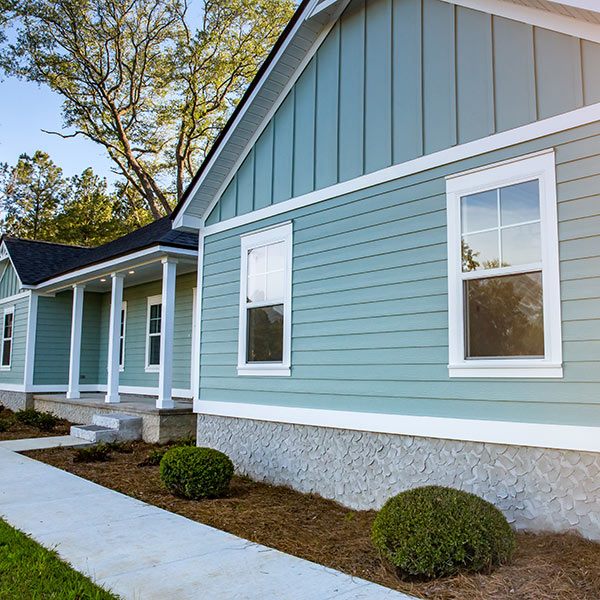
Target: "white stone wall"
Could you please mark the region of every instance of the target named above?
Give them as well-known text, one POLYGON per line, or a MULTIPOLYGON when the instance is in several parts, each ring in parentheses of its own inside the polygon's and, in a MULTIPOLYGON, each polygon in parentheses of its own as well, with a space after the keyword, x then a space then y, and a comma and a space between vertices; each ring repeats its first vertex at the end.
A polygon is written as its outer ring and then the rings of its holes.
POLYGON ((15 412, 27 408, 33 408, 33 395, 28 393, 0 390, 0 404, 15 412))
POLYGON ((204 415, 198 415, 198 445, 216 448, 228 454, 239 472, 254 479, 291 487, 301 492, 318 494, 354 509, 378 509, 389 497, 409 488, 433 484, 462 489, 479 495, 499 508, 516 529, 535 531, 575 531, 588 538, 600 541, 600 454, 373 433, 204 415))

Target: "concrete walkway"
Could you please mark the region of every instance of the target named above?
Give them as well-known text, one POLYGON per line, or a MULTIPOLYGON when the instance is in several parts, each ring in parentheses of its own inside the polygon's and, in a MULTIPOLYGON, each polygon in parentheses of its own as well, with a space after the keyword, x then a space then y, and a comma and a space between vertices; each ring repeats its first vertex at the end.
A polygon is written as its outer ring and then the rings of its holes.
POLYGON ((407 596, 386 588, 242 539, 139 501, 22 455, 0 448, 0 514, 4 520, 48 548, 53 548, 76 569, 127 600, 338 600, 411 600, 407 596))
POLYGON ((51 436, 39 438, 31 438, 0 441, 0 448, 4 448, 15 452, 62 447, 82 447, 91 445, 90 442, 74 436, 66 435, 68 436, 51 436))

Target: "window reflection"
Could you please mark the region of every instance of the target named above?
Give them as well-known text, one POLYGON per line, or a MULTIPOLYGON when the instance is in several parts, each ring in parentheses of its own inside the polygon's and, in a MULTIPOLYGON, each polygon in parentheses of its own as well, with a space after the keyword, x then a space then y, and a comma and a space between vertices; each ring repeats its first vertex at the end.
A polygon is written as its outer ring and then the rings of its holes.
POLYGON ((467 358, 488 357, 544 357, 544 351, 542 273, 530 273, 464 281, 465 291, 467 327, 466 336, 467 358))
POLYGON ((283 315, 284 307, 282 303, 278 305, 248 309, 247 318, 248 335, 247 340, 247 362, 281 362, 283 358, 283 315))

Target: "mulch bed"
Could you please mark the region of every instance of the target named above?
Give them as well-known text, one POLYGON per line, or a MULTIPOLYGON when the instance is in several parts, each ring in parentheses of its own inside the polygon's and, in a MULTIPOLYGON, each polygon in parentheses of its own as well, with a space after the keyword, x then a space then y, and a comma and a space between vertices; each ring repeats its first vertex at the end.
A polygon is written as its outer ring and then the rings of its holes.
POLYGON ((6 431, 0 431, 0 441, 55 436, 69 435, 71 423, 61 419, 53 430, 49 432, 45 432, 31 426, 13 420, 14 412, 4 407, 0 412, 0 421, 11 421, 10 425, 6 431))
POLYGON ((234 477, 229 495, 223 499, 190 501, 174 497, 160 485, 158 467, 138 466, 154 446, 140 442, 130 445, 133 451, 129 454, 113 452, 111 461, 100 463, 73 463, 74 450, 63 448, 26 452, 29 456, 162 508, 239 536, 392 588, 423 599, 446 600, 600 600, 600 546, 573 535, 549 535, 518 534, 516 551, 511 564, 497 568, 492 575, 460 575, 424 583, 402 582, 384 569, 370 541, 370 534, 376 511, 352 511, 333 502, 316 496, 301 494, 290 489, 255 482, 243 477, 234 477))

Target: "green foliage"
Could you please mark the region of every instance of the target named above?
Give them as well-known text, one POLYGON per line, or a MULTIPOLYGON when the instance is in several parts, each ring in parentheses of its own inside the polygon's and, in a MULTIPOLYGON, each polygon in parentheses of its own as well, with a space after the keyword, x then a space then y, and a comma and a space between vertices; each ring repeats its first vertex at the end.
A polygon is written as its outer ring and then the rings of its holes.
POLYGON ((78 463, 82 462, 86 463, 93 462, 105 462, 110 460, 110 447, 106 444, 96 444, 98 445, 79 448, 74 449, 73 458, 73 462, 78 463))
POLYGON ((190 435, 170 443, 162 447, 151 449, 145 459, 137 465, 142 467, 149 466, 158 466, 160 463, 163 457, 170 448, 177 447, 195 446, 196 444, 194 437, 190 435))
POLYGON ((106 447, 111 453, 112 451, 124 454, 129 454, 133 452, 132 446, 130 442, 107 442, 102 445, 106 447))
POLYGON ((9 429, 12 423, 9 419, 0 418, 0 432, 4 432, 9 429))
POLYGON ((373 525, 372 540, 381 557, 394 568, 400 577, 415 576, 430 578, 451 575, 461 570, 472 572, 490 571, 494 565, 507 562, 513 553, 515 541, 514 534, 502 513, 489 503, 473 494, 458 490, 436 486, 427 486, 406 491, 389 499, 379 512, 373 525))
POLYGON ((47 550, 22 533, 8 526, 4 521, 0 520, 0 598, 8 600, 12 599, 51 600, 117 600, 117 597, 97 586, 60 559, 55 551, 47 550))
POLYGON ((13 43, 4 43, 0 53, 0 68, 7 74, 45 85, 62 97, 64 125, 71 131, 64 137, 83 136, 103 146, 132 193, 143 200, 155 219, 171 211, 173 201, 181 197, 186 181, 190 179, 230 113, 294 12, 293 0, 205 0, 193 6, 197 27, 191 27, 186 0, 53 0, 4 0, 5 8, 1 13, 14 29, 13 43))
POLYGON ((60 419, 48 412, 42 412, 32 408, 21 410, 15 413, 14 418, 18 421, 26 425, 34 427, 41 431, 48 432, 52 431, 58 423, 60 419))
POLYGON ((171 448, 163 457, 160 464, 160 474, 163 484, 175 495, 191 499, 209 498, 222 496, 228 489, 234 470, 233 462, 224 454, 216 449, 186 446, 171 448))

